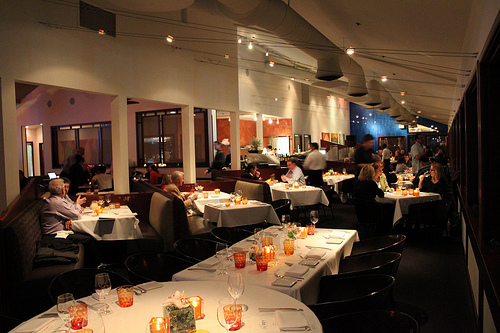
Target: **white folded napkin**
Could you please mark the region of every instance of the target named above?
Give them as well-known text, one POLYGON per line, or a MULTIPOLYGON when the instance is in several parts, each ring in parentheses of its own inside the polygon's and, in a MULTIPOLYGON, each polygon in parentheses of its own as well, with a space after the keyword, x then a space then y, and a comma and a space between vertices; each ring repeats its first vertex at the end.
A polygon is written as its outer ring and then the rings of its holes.
POLYGON ((26 322, 16 329, 11 332, 22 333, 34 333, 42 331, 50 325, 51 325, 54 320, 54 318, 49 318, 45 319, 33 319, 26 322))
MULTIPOLYGON (((113 289, 109 292, 109 294, 103 299, 106 301, 113 301, 118 299, 118 297, 116 289, 117 288, 113 289)), ((97 293, 93 293, 92 296, 92 298, 98 301, 100 301, 98 296, 97 293)))
POLYGON ((316 249, 311 249, 305 256, 306 259, 311 258, 320 259, 326 254, 326 250, 316 249))
POLYGON ((291 268, 286 271, 284 275, 287 276, 291 277, 300 278, 306 274, 309 270, 310 269, 306 266, 304 266, 296 264, 296 265, 291 266, 291 268))
POLYGON ((148 291, 159 288, 163 287, 163 284, 160 283, 155 281, 149 281, 151 282, 147 282, 137 285, 137 287, 139 287, 147 291, 148 291))
POLYGON ((205 259, 207 260, 201 262, 196 265, 197 267, 206 268, 210 268, 214 266, 215 265, 219 264, 220 262, 216 257, 212 257, 208 259, 205 259))
POLYGON ((327 234, 326 234, 322 236, 328 239, 332 239, 336 238, 339 239, 344 239, 346 234, 345 232, 341 231, 335 231, 335 230, 327 234))
POLYGON ((247 242, 246 242, 242 244, 236 244, 231 247, 231 251, 232 250, 236 252, 248 252, 250 249, 252 245, 247 242))
POLYGON ((332 238, 334 239, 329 239, 325 242, 328 244, 341 244, 344 240, 345 239, 336 238, 332 238))
POLYGON ((57 231, 55 238, 59 238, 66 239, 68 235, 73 234, 75 233, 71 230, 63 230, 61 231, 57 231))
POLYGON ((303 312, 299 311, 276 310, 275 313, 275 318, 280 331, 307 331, 310 327, 309 323, 303 312))

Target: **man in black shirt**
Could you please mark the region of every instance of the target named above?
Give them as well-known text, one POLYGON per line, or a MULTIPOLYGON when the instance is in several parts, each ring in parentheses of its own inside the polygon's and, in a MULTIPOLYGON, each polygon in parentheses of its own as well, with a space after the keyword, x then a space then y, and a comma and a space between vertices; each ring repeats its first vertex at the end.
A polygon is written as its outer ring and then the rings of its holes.
POLYGON ((363 137, 362 142, 360 147, 356 149, 354 157, 354 161, 357 167, 356 176, 359 175, 360 170, 365 166, 373 164, 373 151, 372 146, 373 148, 374 139, 371 134, 367 134, 363 137))
POLYGON ((206 174, 210 173, 213 169, 218 169, 220 170, 224 168, 225 164, 225 156, 224 152, 220 149, 221 147, 221 142, 217 141, 214 141, 213 145, 216 152, 214 159, 210 167, 205 171, 205 175, 206 174))
POLYGON ((256 164, 252 163, 248 164, 241 176, 239 177, 247 179, 260 180, 260 172, 259 172, 256 164))

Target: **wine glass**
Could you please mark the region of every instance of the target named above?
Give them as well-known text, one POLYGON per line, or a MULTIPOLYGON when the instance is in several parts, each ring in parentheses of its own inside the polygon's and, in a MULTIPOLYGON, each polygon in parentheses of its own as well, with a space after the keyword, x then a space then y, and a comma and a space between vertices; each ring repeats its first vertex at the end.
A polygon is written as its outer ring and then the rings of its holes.
POLYGON ((291 223, 291 219, 290 215, 287 214, 283 214, 285 215, 282 215, 282 227, 286 228, 291 223))
POLYGON ((105 196, 105 200, 108 205, 108 207, 111 201, 111 196, 112 195, 108 194, 105 196))
POLYGON ((310 219, 311 223, 315 224, 314 225, 318 222, 319 218, 318 210, 311 210, 310 213, 310 219))
POLYGON ((103 207, 104 202, 104 198, 103 196, 99 196, 98 198, 98 202, 100 207, 103 207))
MULTIPOLYGON (((95 275, 95 289, 97 294, 99 298, 99 300, 101 303, 104 299, 109 293, 111 289, 111 284, 110 277, 108 273, 100 273, 95 275)), ((112 310, 108 310, 108 305, 104 302, 103 301, 104 306, 99 310, 102 315, 106 315, 112 312, 110 311, 112 310)))
POLYGON ((254 242, 255 244, 259 244, 260 242, 261 236, 262 230, 263 232, 263 228, 254 228, 254 242))
POLYGON ((300 231, 301 223, 297 222, 293 222, 292 225, 292 231, 294 234, 296 238, 295 241, 296 249, 300 249, 299 241, 300 235, 300 231))
POLYGON ((241 310, 238 310, 238 305, 234 304, 232 299, 226 298, 218 301, 217 312, 217 319, 220 325, 228 331, 232 331, 240 329, 242 325, 241 318, 241 310))
POLYGON ((244 293, 245 286, 242 275, 241 273, 233 273, 228 276, 228 291, 231 296, 234 300, 235 305, 236 304, 236 300, 244 293))
POLYGON ((343 168, 342 170, 342 174, 345 175, 347 175, 346 168, 343 168))
POLYGON ((236 193, 237 196, 242 197, 243 196, 242 191, 243 190, 237 190, 236 193))
POLYGON ((76 305, 75 300, 73 294, 69 293, 66 293, 59 295, 57 299, 57 309, 59 317, 66 323, 64 324, 67 328, 67 332, 70 332, 70 327, 69 323, 71 320, 71 315, 69 310, 73 305, 73 307, 76 305))
POLYGON ((220 243, 216 244, 216 256, 219 261, 219 270, 218 275, 226 275, 227 273, 224 269, 224 261, 227 260, 228 251, 227 246, 226 244, 225 244, 220 243))

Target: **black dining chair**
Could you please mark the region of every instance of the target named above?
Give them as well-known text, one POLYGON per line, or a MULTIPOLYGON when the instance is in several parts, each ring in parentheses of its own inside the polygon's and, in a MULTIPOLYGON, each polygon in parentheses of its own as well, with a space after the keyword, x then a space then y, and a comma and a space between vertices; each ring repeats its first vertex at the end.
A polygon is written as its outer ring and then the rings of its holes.
POLYGON ((216 254, 216 244, 225 244, 223 243, 207 239, 197 238, 187 238, 178 240, 174 243, 174 247, 177 253, 188 260, 195 262, 200 262, 213 256, 216 254))
POLYGON ((383 252, 394 252, 402 254, 403 249, 406 239, 405 235, 397 234, 399 235, 389 235, 372 238, 360 241, 354 243, 352 249, 350 256, 362 255, 367 254, 383 252))
POLYGON ((151 281, 164 282, 171 281, 174 274, 187 268, 195 264, 195 262, 191 261, 168 254, 160 253, 138 253, 129 256, 125 261, 125 266, 128 272, 129 277, 133 284, 138 284, 151 281))
POLYGON ((344 278, 339 278, 334 275, 322 277, 320 281, 318 303, 313 305, 309 305, 309 308, 315 313, 319 320, 326 319, 331 317, 354 312, 369 310, 386 309, 390 309, 390 296, 395 280, 392 276, 384 275, 372 275, 356 276, 344 278))
POLYGON ((56 277, 50 282, 48 290, 49 296, 55 305, 58 296, 64 293, 72 293, 76 299, 88 296, 95 292, 95 275, 101 273, 108 273, 110 277, 112 289, 124 285, 131 285, 132 283, 124 277, 114 272, 101 269, 85 268, 79 269, 72 270, 62 273, 56 277))
POLYGON ((232 245, 254 234, 250 232, 241 228, 235 227, 215 227, 211 232, 214 237, 219 241, 223 242, 229 245, 232 245))
POLYGON ((289 215, 291 210, 290 208, 291 206, 291 200, 289 199, 279 199, 271 202, 270 203, 271 205, 274 209, 279 220, 281 221, 283 215, 289 215))
POLYGON ((401 257, 401 254, 393 252, 384 252, 382 253, 377 253, 362 255, 351 257, 347 257, 341 260, 339 266, 339 271, 337 275, 339 277, 358 276, 362 275, 379 274, 394 276, 395 278, 401 257))
POLYGON ((334 317, 321 321, 324 333, 332 332, 347 333, 378 333, 382 332, 387 333, 415 333, 419 332, 419 326, 416 320, 412 317, 402 312, 379 310, 374 310, 370 311, 363 311, 334 317))
POLYGON ((254 229, 256 228, 260 228, 265 229, 272 225, 267 222, 268 221, 264 221, 259 223, 248 225, 239 226, 239 228, 251 233, 252 234, 254 233, 254 229))

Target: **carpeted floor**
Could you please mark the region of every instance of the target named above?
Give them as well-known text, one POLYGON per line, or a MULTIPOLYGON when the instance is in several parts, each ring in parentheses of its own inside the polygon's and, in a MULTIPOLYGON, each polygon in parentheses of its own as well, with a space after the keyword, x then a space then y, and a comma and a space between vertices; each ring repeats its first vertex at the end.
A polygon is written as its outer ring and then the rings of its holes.
MULTIPOLYGON (((396 279, 396 283, 393 293, 396 303, 397 310, 404 312, 414 317, 419 323, 421 332, 477 332, 473 311, 473 306, 464 259, 463 250, 460 240, 453 237, 441 237, 436 230, 434 235, 427 231, 418 233, 408 234, 396 279)), ((325 228, 355 228, 357 222, 353 204, 342 204, 338 201, 333 204, 335 217, 333 221, 328 211, 326 217, 320 209, 320 221, 317 226, 325 228)), ((456 231, 451 235, 460 233, 456 231)))

